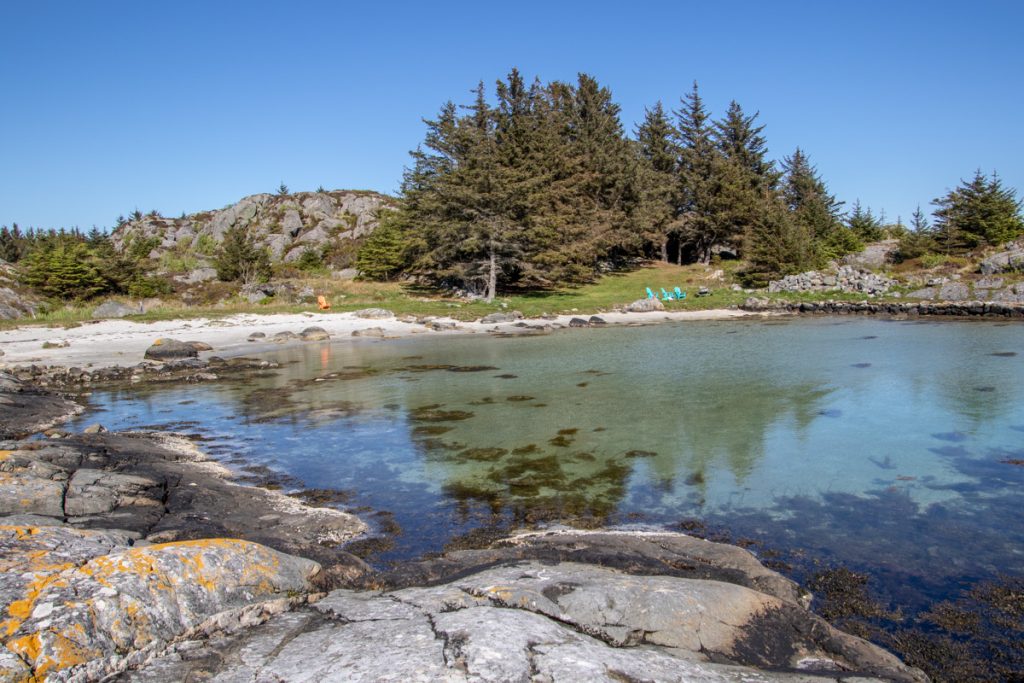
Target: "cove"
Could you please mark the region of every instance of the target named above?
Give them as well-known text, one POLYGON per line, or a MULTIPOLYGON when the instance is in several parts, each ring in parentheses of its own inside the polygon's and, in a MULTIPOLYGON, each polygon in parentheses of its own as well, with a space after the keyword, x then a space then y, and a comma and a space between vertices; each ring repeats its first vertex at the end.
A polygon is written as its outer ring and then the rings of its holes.
POLYGON ((480 528, 549 522, 583 525, 636 524, 677 528, 697 521, 803 560, 790 566, 795 579, 817 566, 840 564, 869 573, 882 599, 913 612, 985 577, 1022 574, 1024 456, 1024 346, 1019 325, 993 322, 901 321, 838 317, 710 322, 560 331, 550 335, 503 338, 468 335, 385 340, 353 339, 279 350, 264 355, 285 365, 279 371, 235 382, 94 393, 78 427, 97 421, 114 430, 161 426, 198 434, 206 449, 232 467, 263 466, 290 477, 295 487, 339 490, 351 510, 388 513, 389 545, 370 559, 376 563, 394 562, 432 552, 480 528))

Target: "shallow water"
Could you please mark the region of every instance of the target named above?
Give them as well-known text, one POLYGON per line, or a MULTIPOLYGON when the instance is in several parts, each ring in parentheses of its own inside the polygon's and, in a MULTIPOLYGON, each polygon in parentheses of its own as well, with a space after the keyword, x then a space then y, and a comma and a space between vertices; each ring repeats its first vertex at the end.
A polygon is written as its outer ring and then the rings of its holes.
POLYGON ((564 519, 664 525, 695 518, 805 559, 805 566, 840 563, 870 572, 882 596, 911 609, 955 592, 957 588, 998 573, 1020 574, 1024 565, 1024 467, 1007 462, 1024 458, 1024 330, 1019 325, 982 322, 900 322, 855 318, 671 323, 649 327, 575 330, 524 338, 435 337, 315 344, 269 354, 286 365, 282 372, 236 382, 93 394, 94 411, 79 418, 79 426, 98 421, 113 429, 169 424, 210 438, 210 450, 233 465, 260 463, 295 477, 305 486, 353 491, 352 505, 391 511, 403 532, 380 563, 438 550, 453 537, 494 522, 564 519))

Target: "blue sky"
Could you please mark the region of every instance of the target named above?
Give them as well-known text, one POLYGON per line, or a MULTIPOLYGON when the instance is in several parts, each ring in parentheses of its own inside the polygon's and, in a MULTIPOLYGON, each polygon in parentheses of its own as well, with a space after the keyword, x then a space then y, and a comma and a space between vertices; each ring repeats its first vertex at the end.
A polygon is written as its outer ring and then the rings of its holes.
POLYGON ((325 2, 63 2, 2 0, 0 9, 0 225, 110 227, 118 214, 156 209, 167 215, 222 207, 252 193, 275 191, 282 180, 293 190, 356 187, 396 193, 409 153, 423 138, 422 118, 433 116, 446 99, 467 103, 478 79, 491 85, 516 65, 528 78, 571 80, 582 70, 611 89, 629 131, 656 100, 673 109, 695 79, 716 116, 735 98, 748 111, 760 111, 772 158, 780 158, 799 146, 806 150, 835 194, 850 205, 856 198, 891 218, 908 215, 979 169, 999 172, 1007 185, 1024 191, 1024 40, 1024 2, 712 2, 616 3, 589 2, 357 3, 325 2))

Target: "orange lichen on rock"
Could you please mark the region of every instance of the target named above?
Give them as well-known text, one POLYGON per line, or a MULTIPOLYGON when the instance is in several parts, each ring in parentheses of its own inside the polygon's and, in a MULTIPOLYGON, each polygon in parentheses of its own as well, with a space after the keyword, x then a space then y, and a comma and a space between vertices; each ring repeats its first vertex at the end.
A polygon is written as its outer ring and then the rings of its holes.
POLYGON ((6 592, 8 618, 0 622, 0 636, 8 650, 26 662, 36 677, 89 661, 137 650, 175 637, 213 614, 286 592, 309 590, 309 580, 320 568, 315 562, 282 554, 255 543, 231 539, 218 539, 176 542, 133 548, 111 548, 111 536, 61 527, 38 529, 0 526, 0 544, 5 551, 0 563, 6 574, 20 577, 6 592))

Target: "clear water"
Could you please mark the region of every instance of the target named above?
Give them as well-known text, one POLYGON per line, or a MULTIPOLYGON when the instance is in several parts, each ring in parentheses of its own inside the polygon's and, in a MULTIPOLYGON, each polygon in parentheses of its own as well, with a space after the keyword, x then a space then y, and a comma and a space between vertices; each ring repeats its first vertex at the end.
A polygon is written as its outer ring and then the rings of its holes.
POLYGON ((986 322, 901 322, 854 318, 666 324, 648 327, 574 330, 526 338, 433 337, 311 345, 268 354, 285 365, 284 370, 246 381, 93 394, 94 411, 79 418, 81 426, 98 420, 111 429, 173 424, 211 439, 210 449, 231 464, 258 463, 289 474, 306 486, 353 491, 353 505, 391 511, 404 532, 381 562, 439 550, 454 536, 492 522, 590 518, 661 525, 697 518, 809 560, 807 565, 840 563, 870 572, 884 597, 911 608, 944 596, 980 578, 1024 572, 1024 467, 1006 462, 1024 458, 1024 327, 986 322))

